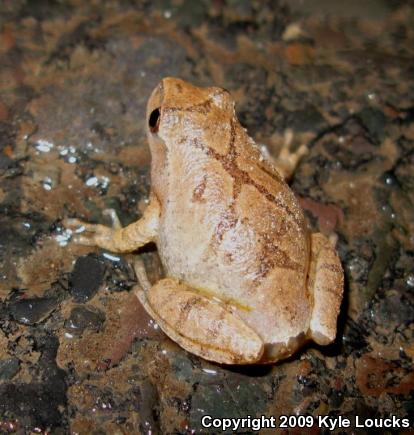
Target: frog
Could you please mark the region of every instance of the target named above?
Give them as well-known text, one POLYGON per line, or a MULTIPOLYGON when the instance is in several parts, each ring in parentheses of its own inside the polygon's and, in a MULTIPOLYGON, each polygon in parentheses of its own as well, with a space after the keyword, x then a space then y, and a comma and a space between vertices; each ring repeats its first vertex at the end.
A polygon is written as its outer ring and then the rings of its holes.
POLYGON ((300 159, 308 151, 305 145, 291 152, 291 140, 287 140, 277 158, 267 158, 237 118, 234 99, 226 89, 214 86, 199 87, 177 78, 165 77, 154 89, 147 103, 146 120, 147 137, 151 154, 151 185, 148 204, 139 220, 123 227, 114 215, 112 227, 99 224, 86 223, 76 218, 68 219, 65 225, 78 231, 73 242, 97 247, 117 253, 131 253, 151 242, 155 243, 166 275, 153 284, 149 280, 143 262, 138 254, 133 264, 138 282, 133 290, 143 307, 169 337, 187 351, 212 362, 231 365, 270 364, 289 357, 311 340, 321 346, 332 343, 336 337, 337 321, 343 294, 343 269, 332 240, 324 234, 311 232, 297 198, 287 183, 300 159))

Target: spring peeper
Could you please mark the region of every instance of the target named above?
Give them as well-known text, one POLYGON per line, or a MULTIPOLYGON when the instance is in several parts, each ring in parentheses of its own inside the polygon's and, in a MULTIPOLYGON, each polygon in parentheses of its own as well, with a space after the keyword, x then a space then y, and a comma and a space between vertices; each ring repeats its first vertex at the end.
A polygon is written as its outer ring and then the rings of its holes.
POLYGON ((136 261, 135 268, 140 285, 134 290, 141 303, 168 336, 188 351, 212 361, 231 364, 272 363, 289 356, 308 340, 324 345, 333 341, 336 334, 336 324, 343 291, 343 271, 336 251, 326 237, 320 233, 310 234, 298 201, 283 177, 295 165, 304 149, 290 155, 286 145, 282 153, 283 160, 275 165, 265 159, 236 117, 233 100, 226 90, 216 87, 201 88, 175 78, 165 78, 153 91, 147 106, 147 134, 152 157, 150 201, 141 219, 125 228, 88 224, 72 219, 67 224, 71 226, 83 225, 84 232, 75 240, 79 243, 93 245, 119 253, 131 252, 149 242, 155 242, 167 277, 152 285, 148 282, 142 262, 136 261))

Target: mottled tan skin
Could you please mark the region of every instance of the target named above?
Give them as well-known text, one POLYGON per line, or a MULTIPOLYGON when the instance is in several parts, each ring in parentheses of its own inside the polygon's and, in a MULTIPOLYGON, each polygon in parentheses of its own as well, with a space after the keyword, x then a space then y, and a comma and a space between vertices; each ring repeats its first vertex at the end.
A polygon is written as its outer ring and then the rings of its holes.
MULTIPOLYGON (((322 234, 310 234, 297 199, 275 167, 263 157, 236 117, 233 100, 226 90, 214 87, 200 88, 175 78, 165 78, 153 91, 147 106, 148 138, 152 157, 150 202, 141 219, 125 228, 112 229, 99 225, 84 224, 86 232, 76 239, 79 243, 90 244, 121 253, 133 251, 151 241, 156 243, 167 277, 151 287, 141 263, 137 261, 136 270, 140 285, 135 292, 143 305, 169 336, 187 350, 209 360, 231 364, 270 363, 290 356, 309 338, 320 344, 328 344, 335 338, 337 318, 343 291, 343 272, 336 251, 322 234)), ((72 220, 71 225, 80 224, 72 220)))

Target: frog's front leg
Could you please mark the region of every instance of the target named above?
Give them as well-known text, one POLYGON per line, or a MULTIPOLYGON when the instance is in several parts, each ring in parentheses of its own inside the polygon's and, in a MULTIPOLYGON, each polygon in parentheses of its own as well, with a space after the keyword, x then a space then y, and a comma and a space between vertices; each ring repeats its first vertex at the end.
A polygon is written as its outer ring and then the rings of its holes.
POLYGON ((72 239, 76 243, 91 246, 95 246, 115 252, 120 253, 124 253, 131 252, 148 243, 154 240, 157 235, 160 211, 160 207, 159 202, 156 197, 152 195, 149 203, 143 214, 142 218, 122 229, 115 214, 112 218, 114 225, 113 228, 98 224, 91 224, 83 222, 77 219, 66 219, 64 223, 66 227, 73 228, 77 235, 72 239))
POLYGON ((209 360, 226 364, 251 364, 259 361, 264 351, 264 343, 257 333, 253 330, 224 304, 217 300, 201 295, 194 289, 175 279, 169 278, 162 279, 152 286, 148 281, 142 262, 137 259, 135 266, 137 277, 141 285, 135 288, 136 295, 146 310, 156 321, 165 333, 182 347, 188 351, 209 360))
POLYGON ((343 272, 340 260, 331 241, 321 233, 316 233, 311 235, 311 253, 308 280, 307 284, 309 293, 313 296, 313 309, 310 322, 309 336, 317 343, 323 345, 328 344, 334 340, 336 335, 337 318, 343 293, 343 272))

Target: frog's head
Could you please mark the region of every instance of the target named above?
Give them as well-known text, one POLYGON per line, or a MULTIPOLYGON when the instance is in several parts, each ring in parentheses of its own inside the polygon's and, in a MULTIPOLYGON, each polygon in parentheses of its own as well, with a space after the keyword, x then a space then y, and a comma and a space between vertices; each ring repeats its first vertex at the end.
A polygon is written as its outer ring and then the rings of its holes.
POLYGON ((198 87, 177 78, 167 77, 162 80, 153 91, 147 105, 147 132, 150 144, 161 140, 167 148, 176 144, 191 143, 195 140, 202 139, 207 131, 219 134, 228 126, 230 120, 235 117, 234 108, 234 101, 227 90, 217 87, 198 87))

